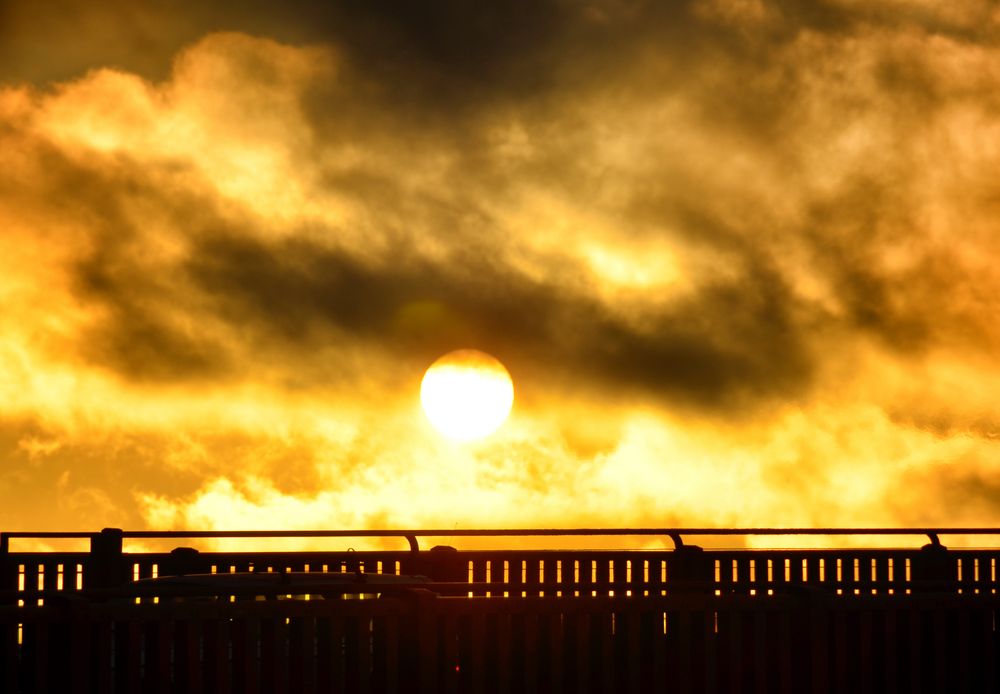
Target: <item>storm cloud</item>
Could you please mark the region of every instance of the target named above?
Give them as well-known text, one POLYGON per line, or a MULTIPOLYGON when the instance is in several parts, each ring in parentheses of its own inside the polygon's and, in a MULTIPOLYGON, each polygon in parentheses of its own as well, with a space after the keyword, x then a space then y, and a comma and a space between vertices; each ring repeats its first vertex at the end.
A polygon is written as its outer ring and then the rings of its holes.
MULTIPOLYGON (((404 392, 437 355, 472 346, 500 357, 515 377, 524 430, 477 459, 484 493, 502 487, 510 500, 550 479, 554 519, 567 496, 592 494, 593 484, 673 446, 718 468, 747 466, 732 478, 760 488, 760 508, 704 513, 719 522, 836 522, 807 517, 819 483, 844 471, 867 491, 857 499, 825 499, 835 520, 885 522, 914 515, 882 500, 915 469, 928 498, 979 479, 995 444, 991 434, 1000 273, 996 272, 1000 89, 1000 16, 986 3, 729 1, 658 4, 641 2, 373 3, 214 4, 208 7, 92 5, 69 1, 42 20, 28 3, 5 4, 0 134, 6 165, 0 173, 1 271, 8 415, 63 436, 88 438, 80 409, 105 411, 114 435, 142 441, 135 427, 156 429, 154 451, 165 445, 158 428, 197 419, 199 393, 223 403, 216 426, 235 450, 259 451, 260 436, 291 436, 313 470, 275 493, 318 494, 330 469, 355 471, 358 492, 378 498, 377 482, 404 459, 419 470, 424 453, 393 453, 389 431, 407 430, 404 392), (40 60, 37 46, 64 37, 74 17, 101 27, 92 44, 56 45, 40 60), (883 469, 840 435, 845 422, 861 422, 886 461, 883 469), (349 431, 326 443, 310 414, 324 400, 349 431), (259 406, 289 422, 263 435, 245 413, 259 406), (683 446, 658 439, 653 422, 685 433, 683 446), (965 446, 957 468, 935 473, 953 446, 965 446), (582 432, 580 417, 604 420, 598 433, 582 432), (561 476, 559 459, 580 475, 561 476)), ((176 488, 140 473, 131 490, 161 523, 181 523, 202 498, 238 497, 241 475, 216 465, 176 488)), ((637 522, 698 515, 701 486, 692 482, 689 495, 646 501, 640 485, 620 490, 619 507, 645 508, 637 522)), ((279 453, 252 456, 246 475, 266 487, 279 453)), ((977 500, 979 522, 990 522, 1000 507, 977 500)), ((679 473, 665 464, 658 472, 667 491, 679 473)), ((379 522, 427 519, 382 511, 379 522)))

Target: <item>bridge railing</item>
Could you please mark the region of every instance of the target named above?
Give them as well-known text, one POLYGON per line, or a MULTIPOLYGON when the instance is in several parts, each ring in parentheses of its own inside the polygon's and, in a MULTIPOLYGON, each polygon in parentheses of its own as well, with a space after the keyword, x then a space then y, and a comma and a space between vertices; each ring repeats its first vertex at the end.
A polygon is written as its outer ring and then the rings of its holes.
POLYGON ((941 544, 940 536, 1000 536, 1000 529, 977 528, 849 529, 623 529, 295 531, 125 531, 112 529, 91 533, 0 533, 0 595, 31 605, 53 593, 118 589, 140 579, 169 575, 254 572, 352 572, 424 576, 451 584, 451 593, 479 597, 575 596, 644 597, 681 592, 761 596, 808 591, 844 595, 901 594, 930 588, 958 593, 995 594, 1000 548, 954 549, 941 544), (207 538, 297 538, 372 537, 406 539, 410 549, 371 551, 230 552, 200 551, 183 547, 170 552, 125 552, 125 539, 185 541, 207 538), (651 550, 537 549, 464 550, 447 547, 420 549, 420 539, 447 537, 613 537, 626 535, 670 538, 674 549, 651 550), (701 549, 689 540, 710 535, 851 536, 856 545, 859 538, 898 536, 901 546, 896 548, 804 549, 701 549), (37 539, 85 539, 91 544, 88 552, 11 552, 11 540, 37 539))
POLYGON ((180 548, 171 552, 127 552, 122 542, 132 537, 185 541, 193 537, 296 537, 299 533, 155 533, 112 530, 96 533, 46 534, 42 537, 88 539, 87 552, 12 552, 10 542, 32 535, 9 533, 0 538, 0 691, 14 694, 49 691, 122 694, 136 692, 484 692, 768 692, 995 691, 1000 679, 1000 597, 996 572, 1000 549, 949 549, 939 539, 949 534, 1000 535, 997 529, 942 529, 802 531, 806 534, 902 535, 898 548, 802 549, 703 549, 682 540, 710 534, 797 535, 792 529, 552 531, 316 531, 319 537, 375 536, 405 538, 410 549, 378 551, 220 552, 180 548), (422 538, 491 535, 661 535, 673 540, 673 550, 420 549, 422 538), (154 576, 252 572, 348 572, 400 574, 400 583, 378 585, 378 599, 357 599, 370 589, 350 584, 290 588, 279 582, 205 584, 136 582, 154 576), (280 599, 304 592, 310 599, 280 599), (430 583, 404 577, 428 575, 430 583))

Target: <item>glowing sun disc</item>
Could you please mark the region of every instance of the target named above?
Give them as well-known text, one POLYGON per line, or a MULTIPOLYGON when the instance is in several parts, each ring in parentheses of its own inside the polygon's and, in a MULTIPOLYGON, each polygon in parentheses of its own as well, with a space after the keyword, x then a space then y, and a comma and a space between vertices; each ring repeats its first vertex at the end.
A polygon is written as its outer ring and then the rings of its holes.
POLYGON ((513 383, 505 367, 493 356, 477 350, 458 350, 442 356, 427 369, 421 384, 421 402, 426 416, 435 429, 448 438, 458 441, 469 441, 482 438, 494 432, 507 418, 513 403, 513 383))

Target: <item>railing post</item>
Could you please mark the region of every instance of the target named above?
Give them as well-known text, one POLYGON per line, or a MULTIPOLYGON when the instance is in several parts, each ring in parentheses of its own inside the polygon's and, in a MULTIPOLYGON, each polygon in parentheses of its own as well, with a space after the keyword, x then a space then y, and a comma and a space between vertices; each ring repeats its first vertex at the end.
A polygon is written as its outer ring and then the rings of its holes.
POLYGON ((710 556, 706 556, 702 547, 695 545, 682 544, 673 551, 668 560, 668 573, 667 580, 668 590, 675 592, 702 593, 713 594, 715 576, 714 561, 710 556))
POLYGON ((931 535, 931 543, 922 546, 919 554, 914 558, 912 566, 911 579, 914 583, 926 582, 931 585, 918 586, 913 590, 923 592, 932 592, 951 591, 957 582, 957 566, 955 558, 949 554, 947 547, 941 544, 936 535, 931 535))
MULTIPOLYGON (((418 573, 426 576, 437 582, 464 583, 468 582, 468 562, 455 547, 439 545, 431 548, 429 552, 420 552, 415 565, 418 573)), ((457 595, 465 593, 458 589, 450 591, 439 591, 440 594, 457 595)))
POLYGON ((204 573, 205 571, 200 558, 200 554, 199 550, 189 547, 177 547, 172 550, 169 557, 164 563, 162 575, 170 575, 181 576, 194 573, 204 573))
POLYGON ((123 559, 123 530, 115 528, 105 528, 99 533, 91 536, 90 556, 88 570, 84 577, 85 583, 84 588, 109 589, 119 588, 127 581, 123 559))
POLYGON ((13 565, 9 555, 10 545, 10 537, 5 533, 0 533, 0 590, 7 591, 12 591, 17 589, 17 568, 13 565))

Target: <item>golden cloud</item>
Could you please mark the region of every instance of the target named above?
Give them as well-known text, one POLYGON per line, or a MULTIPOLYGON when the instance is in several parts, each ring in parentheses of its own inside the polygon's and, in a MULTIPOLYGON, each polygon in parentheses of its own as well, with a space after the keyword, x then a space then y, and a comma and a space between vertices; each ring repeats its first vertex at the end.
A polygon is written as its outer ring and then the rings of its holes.
POLYGON ((559 20, 574 31, 531 34, 523 56, 545 68, 534 83, 494 45, 469 60, 479 82, 436 53, 376 58, 345 37, 299 46, 236 32, 208 34, 179 53, 166 80, 104 67, 52 85, 0 87, 0 298, 0 448, 9 462, 0 476, 3 527, 253 527, 994 524, 1000 516, 995 415, 998 275, 989 260, 996 255, 997 45, 993 38, 931 30, 933 15, 896 26, 868 17, 838 32, 756 2, 709 2, 692 11, 686 43, 654 11, 607 4, 559 20), (509 366, 518 392, 514 417, 494 439, 464 448, 444 443, 424 424, 416 402, 421 373, 439 354, 461 346, 488 350, 509 366), (628 61, 612 59, 628 32, 635 38, 628 61))

